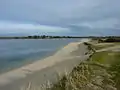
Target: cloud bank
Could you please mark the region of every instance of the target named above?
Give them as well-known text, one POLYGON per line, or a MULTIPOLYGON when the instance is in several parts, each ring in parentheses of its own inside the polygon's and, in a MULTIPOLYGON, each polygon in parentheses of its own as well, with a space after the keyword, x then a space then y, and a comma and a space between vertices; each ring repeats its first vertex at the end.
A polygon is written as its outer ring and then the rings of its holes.
MULTIPOLYGON (((11 26, 14 26, 13 30, 14 29, 19 32, 20 31, 16 28, 20 28, 23 32, 27 29, 29 33, 29 30, 34 32, 35 29, 42 31, 47 32, 48 26, 49 28, 49 30, 48 30, 50 33, 61 32, 63 32, 59 34, 62 35, 60 34, 67 35, 120 35, 120 4, 119 6, 120 1, 118 0, 0 0, 0 19, 1 23, 4 23, 4 21, 17 22, 17 24, 13 25, 7 23, 7 25, 6 26, 11 28, 11 26), (57 28, 58 26, 59 28, 59 29, 57 28), (25 28, 24 26, 25 24, 25 28)), ((10 29, 9 32, 11 31, 10 29)))
POLYGON ((56 26, 41 25, 39 24, 30 24, 22 23, 8 22, 0 22, 0 32, 3 33, 5 32, 10 33, 23 33, 28 34, 26 33, 31 34, 41 34, 56 33, 60 33, 69 32, 71 31, 67 28, 64 28, 56 26))

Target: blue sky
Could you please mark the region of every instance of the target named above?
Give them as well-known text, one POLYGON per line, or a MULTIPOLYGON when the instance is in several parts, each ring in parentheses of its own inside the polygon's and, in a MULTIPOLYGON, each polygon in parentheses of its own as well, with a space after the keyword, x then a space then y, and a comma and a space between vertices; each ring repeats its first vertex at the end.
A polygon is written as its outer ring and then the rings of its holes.
POLYGON ((38 34, 57 35, 77 35, 81 36, 98 35, 120 35, 120 4, 120 0, 0 0, 0 35, 31 35, 38 34))

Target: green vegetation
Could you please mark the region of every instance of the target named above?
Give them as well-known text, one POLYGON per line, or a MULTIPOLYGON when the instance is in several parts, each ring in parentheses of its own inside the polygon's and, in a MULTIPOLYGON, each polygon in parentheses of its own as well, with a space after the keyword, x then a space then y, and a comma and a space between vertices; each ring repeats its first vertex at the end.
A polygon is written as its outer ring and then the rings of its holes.
POLYGON ((118 36, 104 36, 100 37, 94 36, 58 36, 44 35, 34 35, 30 36, 4 36, 6 37, 0 36, 0 39, 52 39, 56 38, 54 39, 59 38, 87 38, 88 40, 88 38, 93 40, 97 40, 99 42, 120 42, 120 37, 118 36))
POLYGON ((91 61, 95 61, 103 64, 114 64, 112 63, 116 62, 116 59, 117 61, 120 57, 118 57, 120 53, 120 52, 119 52, 106 51, 102 52, 97 52, 92 56, 91 61))
POLYGON ((56 39, 59 38, 57 39, 68 38, 89 38, 87 37, 74 36, 54 36, 42 35, 38 36, 40 35, 34 35, 32 36, 17 36, 13 37, 15 36, 7 37, 0 37, 0 39, 56 39))
POLYGON ((101 63, 106 61, 107 56, 108 52, 98 52, 100 53, 96 53, 92 56, 91 61, 93 61, 101 63))
POLYGON ((108 52, 103 52, 95 53, 91 59, 92 59, 92 61, 98 62, 105 65, 109 65, 109 68, 106 69, 107 71, 112 77, 111 79, 114 81, 115 85, 115 87, 119 90, 120 90, 120 85, 119 87, 120 79, 120 52, 110 52, 106 51, 108 52))

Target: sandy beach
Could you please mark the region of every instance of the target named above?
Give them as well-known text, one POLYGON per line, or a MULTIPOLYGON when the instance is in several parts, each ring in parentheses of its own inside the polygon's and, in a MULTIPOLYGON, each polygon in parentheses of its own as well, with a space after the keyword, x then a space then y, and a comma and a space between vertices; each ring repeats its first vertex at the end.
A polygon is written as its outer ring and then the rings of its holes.
POLYGON ((44 60, 39 60, 31 64, 29 64, 20 68, 10 71, 6 73, 1 74, 0 77, 0 90, 21 90, 21 86, 22 87, 28 84, 28 82, 32 82, 33 85, 38 86, 47 82, 48 80, 54 83, 55 82, 57 81, 58 73, 64 76, 65 72, 71 72, 71 70, 83 60, 86 60, 89 56, 90 55, 85 55, 86 52, 88 52, 87 45, 86 47, 83 43, 83 41, 80 42, 74 42, 67 45, 60 50, 56 52, 53 56, 49 56, 49 57, 42 59, 44 60))

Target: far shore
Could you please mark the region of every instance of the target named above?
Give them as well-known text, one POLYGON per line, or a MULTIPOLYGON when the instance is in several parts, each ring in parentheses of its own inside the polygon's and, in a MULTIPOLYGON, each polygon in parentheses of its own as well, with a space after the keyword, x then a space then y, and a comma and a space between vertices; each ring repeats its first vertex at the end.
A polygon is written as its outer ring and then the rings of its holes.
POLYGON ((58 72, 63 75, 67 71, 68 73, 72 71, 71 70, 83 60, 85 60, 90 56, 88 55, 84 54, 88 52, 88 50, 87 46, 84 45, 83 42, 87 42, 90 40, 88 39, 84 39, 80 42, 75 42, 71 43, 64 47, 60 50, 58 51, 53 55, 46 58, 45 59, 36 61, 31 64, 23 66, 23 67, 16 69, 13 70, 2 74, 0 74, 0 90, 20 90, 21 87, 27 84, 29 83, 27 82, 32 82, 36 85, 44 84, 45 83, 49 80, 52 82, 56 82, 57 80, 58 72))

